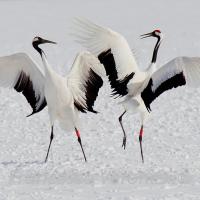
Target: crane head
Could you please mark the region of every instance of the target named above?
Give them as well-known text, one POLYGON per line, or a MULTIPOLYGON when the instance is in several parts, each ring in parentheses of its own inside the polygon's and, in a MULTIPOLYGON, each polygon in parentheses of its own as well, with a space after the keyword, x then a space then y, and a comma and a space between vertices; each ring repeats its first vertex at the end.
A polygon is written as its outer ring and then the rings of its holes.
POLYGON ((140 35, 141 37, 141 39, 149 37, 153 37, 160 38, 162 37, 162 34, 160 30, 158 29, 157 29, 152 32, 146 34, 140 35))
POLYGON ((34 44, 37 45, 43 44, 47 43, 56 44, 58 43, 48 40, 44 39, 40 37, 36 36, 36 38, 35 36, 32 42, 33 46, 34 44))

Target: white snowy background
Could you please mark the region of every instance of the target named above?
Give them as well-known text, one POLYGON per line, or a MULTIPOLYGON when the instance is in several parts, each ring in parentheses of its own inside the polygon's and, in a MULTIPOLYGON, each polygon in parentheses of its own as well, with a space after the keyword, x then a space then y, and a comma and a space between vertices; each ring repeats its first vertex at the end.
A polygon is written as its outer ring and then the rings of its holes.
MULTIPOLYGON (((117 118, 123 110, 109 95, 110 90, 107 82, 101 90, 95 108, 101 112, 97 115, 91 114, 81 116, 82 122, 81 135, 88 160, 85 164, 75 133, 62 131, 58 125, 55 126, 55 136, 48 163, 43 163, 49 142, 50 130, 47 109, 29 118, 25 116, 32 112, 24 97, 13 90, 0 88, 0 200, 97 200, 189 200, 195 200, 200 199, 200 120, 199 116, 200 106, 200 89, 179 88, 165 93, 152 104, 152 112, 149 121, 145 124, 143 144, 145 163, 141 162, 138 138, 140 123, 138 115, 127 115, 124 119, 124 125, 128 135, 127 148, 125 152, 121 147, 123 135, 117 118)), ((38 54, 31 45, 32 38, 37 35, 58 42, 58 45, 44 45, 44 49, 47 55, 49 62, 58 73, 66 74, 77 52, 81 50, 80 46, 75 43, 69 35, 73 17, 82 16, 102 25, 110 27, 124 35, 134 50, 141 68, 146 68, 150 61, 155 41, 154 39, 140 40, 138 35, 159 29, 166 35, 158 55, 158 64, 161 65, 174 57, 183 55, 192 56, 200 56, 200 4, 198 0, 155 0, 149 1, 137 0, 81 0, 0 0, 0 55, 2 56, 18 52, 25 52, 32 56, 42 68, 42 64, 38 54)))

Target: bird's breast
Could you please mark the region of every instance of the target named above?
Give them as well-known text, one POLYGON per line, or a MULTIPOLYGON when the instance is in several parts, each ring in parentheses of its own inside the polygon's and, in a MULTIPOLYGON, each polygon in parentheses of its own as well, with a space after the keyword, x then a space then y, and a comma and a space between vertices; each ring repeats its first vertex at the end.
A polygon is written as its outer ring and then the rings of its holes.
POLYGON ((73 101, 71 92, 67 86, 66 81, 61 78, 60 78, 56 80, 47 80, 45 84, 45 96, 48 106, 50 106, 58 110, 59 109, 60 111, 64 107, 70 106, 71 102, 73 101))

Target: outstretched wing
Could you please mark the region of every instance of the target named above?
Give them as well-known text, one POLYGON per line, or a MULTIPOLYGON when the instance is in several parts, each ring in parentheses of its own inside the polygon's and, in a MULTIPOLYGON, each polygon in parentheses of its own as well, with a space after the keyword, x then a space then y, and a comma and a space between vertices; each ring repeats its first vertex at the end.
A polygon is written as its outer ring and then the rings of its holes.
POLYGON ((102 86, 103 85, 103 81, 101 77, 102 66, 98 60, 95 56, 88 52, 82 52, 77 55, 73 64, 70 72, 67 77, 67 81, 69 88, 70 88, 74 98, 74 104, 76 108, 80 111, 84 113, 88 111, 92 112, 97 113, 97 111, 93 110, 93 106, 96 99, 98 95, 99 90, 102 86))
POLYGON ((44 95, 44 76, 32 59, 26 54, 24 53, 17 53, 8 56, 0 57, 0 86, 5 87, 13 88, 18 92, 22 93, 24 95, 28 102, 31 106, 33 111, 32 112, 29 116, 42 110, 46 105, 46 101, 44 95))
POLYGON ((132 79, 134 75, 138 70, 137 64, 132 52, 126 40, 123 36, 116 32, 108 28, 97 25, 87 20, 77 18, 74 23, 75 27, 76 33, 72 34, 76 37, 76 41, 83 45, 85 47, 91 52, 98 57, 100 61, 104 66, 112 88, 113 90, 113 95, 126 95, 128 92, 127 86, 128 82, 132 79))
POLYGON ((159 95, 168 90, 176 87, 185 85, 193 87, 199 87, 200 85, 200 58, 198 57, 177 57, 170 61, 154 73, 149 81, 148 85, 147 86, 141 94, 141 96, 147 108, 150 110, 150 105, 159 95))

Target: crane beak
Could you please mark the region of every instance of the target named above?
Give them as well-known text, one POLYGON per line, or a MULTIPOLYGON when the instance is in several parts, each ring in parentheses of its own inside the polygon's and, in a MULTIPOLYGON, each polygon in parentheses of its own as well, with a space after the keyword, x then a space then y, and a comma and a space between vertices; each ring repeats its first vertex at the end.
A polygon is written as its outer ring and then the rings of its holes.
POLYGON ((57 43, 49 40, 43 39, 42 41, 43 45, 45 43, 57 44, 57 43))
POLYGON ((142 39, 153 36, 152 33, 153 32, 145 34, 140 35, 140 39, 142 39))

